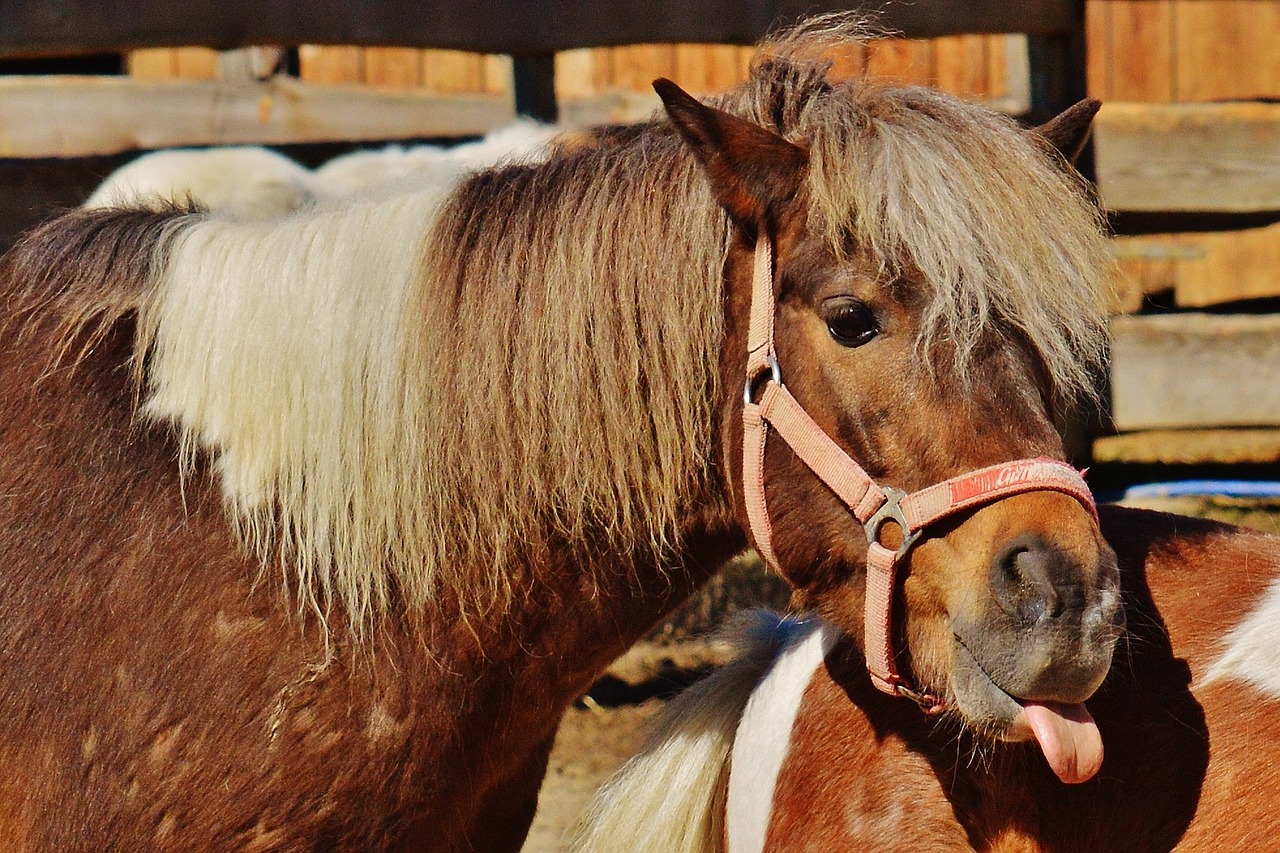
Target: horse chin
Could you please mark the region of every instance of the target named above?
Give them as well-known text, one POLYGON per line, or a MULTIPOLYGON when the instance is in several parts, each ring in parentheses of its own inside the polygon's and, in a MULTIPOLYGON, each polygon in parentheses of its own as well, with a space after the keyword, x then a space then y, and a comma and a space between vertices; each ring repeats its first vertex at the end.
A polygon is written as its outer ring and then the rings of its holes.
POLYGON ((951 682, 955 708, 968 728, 981 736, 1004 742, 1034 741, 1057 777, 1064 783, 1073 784, 1088 781, 1100 769, 1103 758, 1103 747, 1096 723, 1083 703, 1040 702, 1021 699, 1010 694, 995 683, 965 646, 957 640, 951 682))

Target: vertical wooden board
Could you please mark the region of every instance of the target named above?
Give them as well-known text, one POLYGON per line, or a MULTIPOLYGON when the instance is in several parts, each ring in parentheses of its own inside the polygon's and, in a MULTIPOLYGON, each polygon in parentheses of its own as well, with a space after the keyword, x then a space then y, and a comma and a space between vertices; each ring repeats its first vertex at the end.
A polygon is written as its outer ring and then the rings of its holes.
POLYGON ((322 85, 356 84, 362 82, 363 52, 361 48, 348 46, 334 46, 304 45, 299 48, 299 77, 306 82, 322 85))
POLYGON ((1280 97, 1280 0, 1176 0, 1175 40, 1176 66, 1175 90, 1179 101, 1238 100, 1280 97))
POLYGON ((558 52, 555 58, 555 85, 558 100, 565 100, 591 97, 599 91, 596 84, 596 58, 604 52, 594 49, 577 49, 558 52))
POLYGON ((424 85, 428 90, 444 94, 459 93, 476 93, 485 91, 483 55, 461 51, 447 50, 426 50, 424 54, 424 85))
POLYGON ((127 58, 127 66, 129 75, 138 79, 151 80, 172 78, 176 76, 176 53, 174 49, 168 48, 148 48, 131 51, 127 58))
POLYGON ((1110 85, 1109 98, 1116 100, 1159 103, 1167 103, 1179 99, 1175 78, 1174 29, 1175 13, 1173 0, 1142 0, 1142 2, 1110 2, 1110 48, 1109 53, 1110 85))
POLYGON ((219 71, 218 52, 212 49, 197 47, 184 47, 175 50, 175 60, 176 76, 186 79, 214 80, 219 78, 219 71))
POLYGON ((862 44, 854 44, 832 52, 832 67, 829 77, 833 80, 841 80, 858 77, 865 73, 867 65, 867 47, 862 44))
POLYGON ((512 93, 514 88, 513 79, 513 66, 512 59, 509 55, 487 54, 482 57, 482 68, 484 83, 484 92, 489 94, 500 95, 512 93))
POLYGON ((1108 101, 1112 96, 1112 8, 1115 4, 1110 0, 1086 0, 1085 19, 1087 91, 1090 96, 1108 101))
POLYGON ((980 35, 959 35, 938 38, 933 41, 936 66, 936 84, 938 88, 962 97, 973 98, 989 97, 991 88, 988 78, 987 52, 988 38, 980 35))
POLYGON ((737 48, 733 46, 702 44, 679 44, 675 46, 675 81, 690 91, 701 93, 713 93, 730 89, 742 81, 738 68, 737 48))
POLYGON ((906 83, 931 85, 935 78, 933 45, 930 41, 918 39, 885 39, 872 42, 868 45, 867 69, 872 75, 888 77, 906 83))
POLYGON ((420 49, 396 47, 370 47, 364 49, 364 60, 363 73, 365 82, 373 86, 388 88, 416 88, 422 84, 423 74, 423 53, 420 49))
POLYGON ((652 91, 652 81, 658 77, 676 77, 675 46, 668 44, 643 44, 612 49, 613 64, 611 85, 624 90, 647 93, 652 91))

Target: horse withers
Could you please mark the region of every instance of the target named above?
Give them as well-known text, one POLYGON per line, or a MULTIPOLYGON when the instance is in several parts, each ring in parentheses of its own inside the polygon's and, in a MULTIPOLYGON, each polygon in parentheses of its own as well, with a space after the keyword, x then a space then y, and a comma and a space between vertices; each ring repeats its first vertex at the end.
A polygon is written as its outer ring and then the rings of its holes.
POLYGON ((1115 561, 1061 456, 1048 407, 1085 387, 1102 350, 1108 256, 1097 214, 1053 147, 992 113, 927 90, 827 79, 826 52, 857 41, 857 23, 822 18, 772 39, 743 86, 706 109, 668 87, 671 115, 587 145, 560 146, 545 162, 485 169, 456 185, 319 203, 269 223, 173 209, 76 211, 34 230, 0 262, 0 571, 0 758, 0 842, 5 849, 140 848, 516 850, 526 833, 560 714, 606 665, 747 542, 752 526, 804 600, 857 636, 868 547, 861 520, 890 486, 912 492, 991 466, 1031 459, 1059 485, 968 507, 934 524, 911 552, 901 617, 886 631, 894 688, 944 697, 956 672, 967 680, 952 705, 998 736, 1020 736, 1027 707, 1047 720, 1078 706, 1106 672, 1113 642, 1115 561), (783 442, 775 401, 794 399, 826 456, 858 459, 866 479, 856 514, 783 442), (753 283, 767 282, 775 380, 748 351, 753 283))

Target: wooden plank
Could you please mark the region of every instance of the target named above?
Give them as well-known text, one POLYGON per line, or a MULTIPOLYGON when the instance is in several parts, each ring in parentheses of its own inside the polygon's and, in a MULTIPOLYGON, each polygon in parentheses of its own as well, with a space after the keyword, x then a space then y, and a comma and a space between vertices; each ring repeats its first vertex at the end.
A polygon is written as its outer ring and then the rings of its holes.
POLYGON ((77 156, 186 145, 265 144, 478 135, 511 122, 515 116, 510 98, 488 95, 455 95, 444 97, 416 90, 399 91, 312 85, 289 78, 276 77, 262 84, 232 84, 216 81, 139 81, 121 77, 29 77, 0 79, 0 157, 77 156))
POLYGON ((868 44, 867 69, 869 73, 893 79, 904 83, 930 85, 935 77, 933 46, 930 41, 917 39, 883 39, 868 44))
POLYGON ((652 90, 652 81, 658 77, 672 78, 676 76, 676 57, 674 44, 640 44, 624 47, 613 48, 610 52, 612 58, 610 86, 633 92, 648 92, 652 90))
POLYGON ((419 87, 423 81, 423 51, 413 48, 389 47, 371 47, 364 50, 364 81, 372 86, 401 89, 419 87))
POLYGON ((1267 464, 1280 462, 1280 429, 1192 429, 1188 430, 1150 430, 1097 438, 1092 446, 1094 463, 1152 464, 1267 464))
POLYGON ((675 45, 674 78, 681 86, 694 93, 712 93, 724 91, 734 87, 743 81, 738 69, 737 48, 733 46, 690 44, 675 45))
POLYGON ((557 99, 561 101, 589 97, 596 94, 601 88, 597 85, 597 65, 599 61, 608 59, 605 51, 597 49, 579 49, 557 53, 555 59, 555 79, 557 99))
POLYGON ((1280 5, 1277 0, 1176 0, 1176 92, 1178 101, 1200 101, 1234 99, 1275 98, 1280 97, 1280 5))
POLYGON ((483 92, 493 95, 511 95, 513 88, 513 66, 512 57, 503 55, 487 54, 482 57, 483 82, 483 92))
MULTIPOLYGON (((753 44, 780 21, 798 20, 803 14, 848 9, 849 3, 834 0, 629 0, 601 3, 591 0, 557 0, 514 6, 507 0, 384 0, 366 3, 301 4, 277 0, 188 0, 178 10, 170 0, 65 0, 54 5, 45 0, 7 0, 0 21, 0 56, 32 56, 115 51, 142 47, 206 46, 221 49, 259 44, 296 44, 430 47, 513 54, 552 52, 565 49, 647 43, 753 44)), ((1053 0, 967 0, 916 0, 910 3, 877 0, 862 7, 880 12, 878 23, 888 30, 921 38, 962 33, 1030 33, 1044 35, 1069 33, 1078 26, 1076 4, 1053 0)))
POLYGON ((129 75, 137 79, 146 80, 171 79, 176 76, 176 50, 169 48, 150 48, 132 51, 128 54, 127 67, 129 75))
POLYGON ((485 91, 483 55, 474 53, 449 50, 426 50, 424 54, 424 66, 423 85, 427 90, 441 94, 462 93, 479 93, 485 91))
POLYGON ((1112 420, 1119 431, 1143 429, 1280 426, 1280 315, 1230 315, 1176 314, 1112 318, 1112 420))
POLYGON ((936 73, 934 82, 938 88, 965 98, 991 98, 993 87, 988 75, 989 68, 987 56, 990 38, 978 35, 963 35, 937 38, 933 43, 936 73))
POLYGON ((1174 5, 1172 0, 1143 0, 1143 2, 1110 2, 1110 50, 1111 84, 1109 97, 1117 100, 1162 103, 1177 101, 1174 77, 1174 5))
POLYGON ((309 83, 321 85, 334 85, 355 84, 364 81, 362 48, 352 46, 329 46, 308 44, 299 48, 300 79, 309 83))
POLYGON ((212 80, 219 79, 219 52, 207 48, 195 47, 186 47, 175 50, 176 70, 176 76, 183 79, 212 80))
MULTIPOLYGON (((867 49, 865 45, 854 45, 845 49, 832 52, 831 59, 833 63, 829 78, 834 81, 842 80, 861 76, 866 71, 867 61, 867 49)), ((742 75, 742 79, 746 79, 745 69, 742 75)))
POLYGON ((1264 227, 1237 231, 1175 234, 1122 238, 1116 242, 1131 255, 1129 273, 1137 277, 1144 292, 1151 292, 1155 289, 1172 289, 1178 306, 1197 308, 1250 299, 1280 297, 1280 223, 1264 227))
POLYGON ((1095 123, 1097 182, 1102 203, 1107 209, 1124 211, 1253 212, 1280 210, 1280 103, 1257 103, 1152 105, 1105 103, 1095 123))
POLYGON ((1112 11, 1114 4, 1111 0, 1086 0, 1086 64, 1087 86, 1090 96, 1103 100, 1110 100, 1112 96, 1111 50, 1112 11))

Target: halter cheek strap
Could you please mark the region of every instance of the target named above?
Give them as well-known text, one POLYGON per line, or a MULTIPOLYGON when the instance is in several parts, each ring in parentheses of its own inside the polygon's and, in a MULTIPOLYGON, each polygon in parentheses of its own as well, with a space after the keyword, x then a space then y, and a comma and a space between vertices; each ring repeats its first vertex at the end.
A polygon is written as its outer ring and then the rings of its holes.
POLYGON ((868 539, 865 604, 864 652, 872 681, 884 692, 910 697, 928 711, 942 710, 941 699, 916 691, 898 670, 893 643, 892 617, 898 567, 927 527, 956 513, 1030 491, 1053 491, 1069 495, 1097 517, 1095 502, 1080 473, 1064 462, 1047 458, 1018 460, 974 471, 909 494, 877 483, 823 431, 783 385, 774 347, 773 253, 771 240, 763 237, 756 242, 748 339, 748 353, 743 412, 744 434, 743 476, 746 511, 757 549, 770 569, 781 573, 775 552, 764 487, 764 454, 770 427, 835 494, 865 529, 868 539), (901 529, 902 543, 893 551, 880 543, 880 528, 890 520, 901 529))

